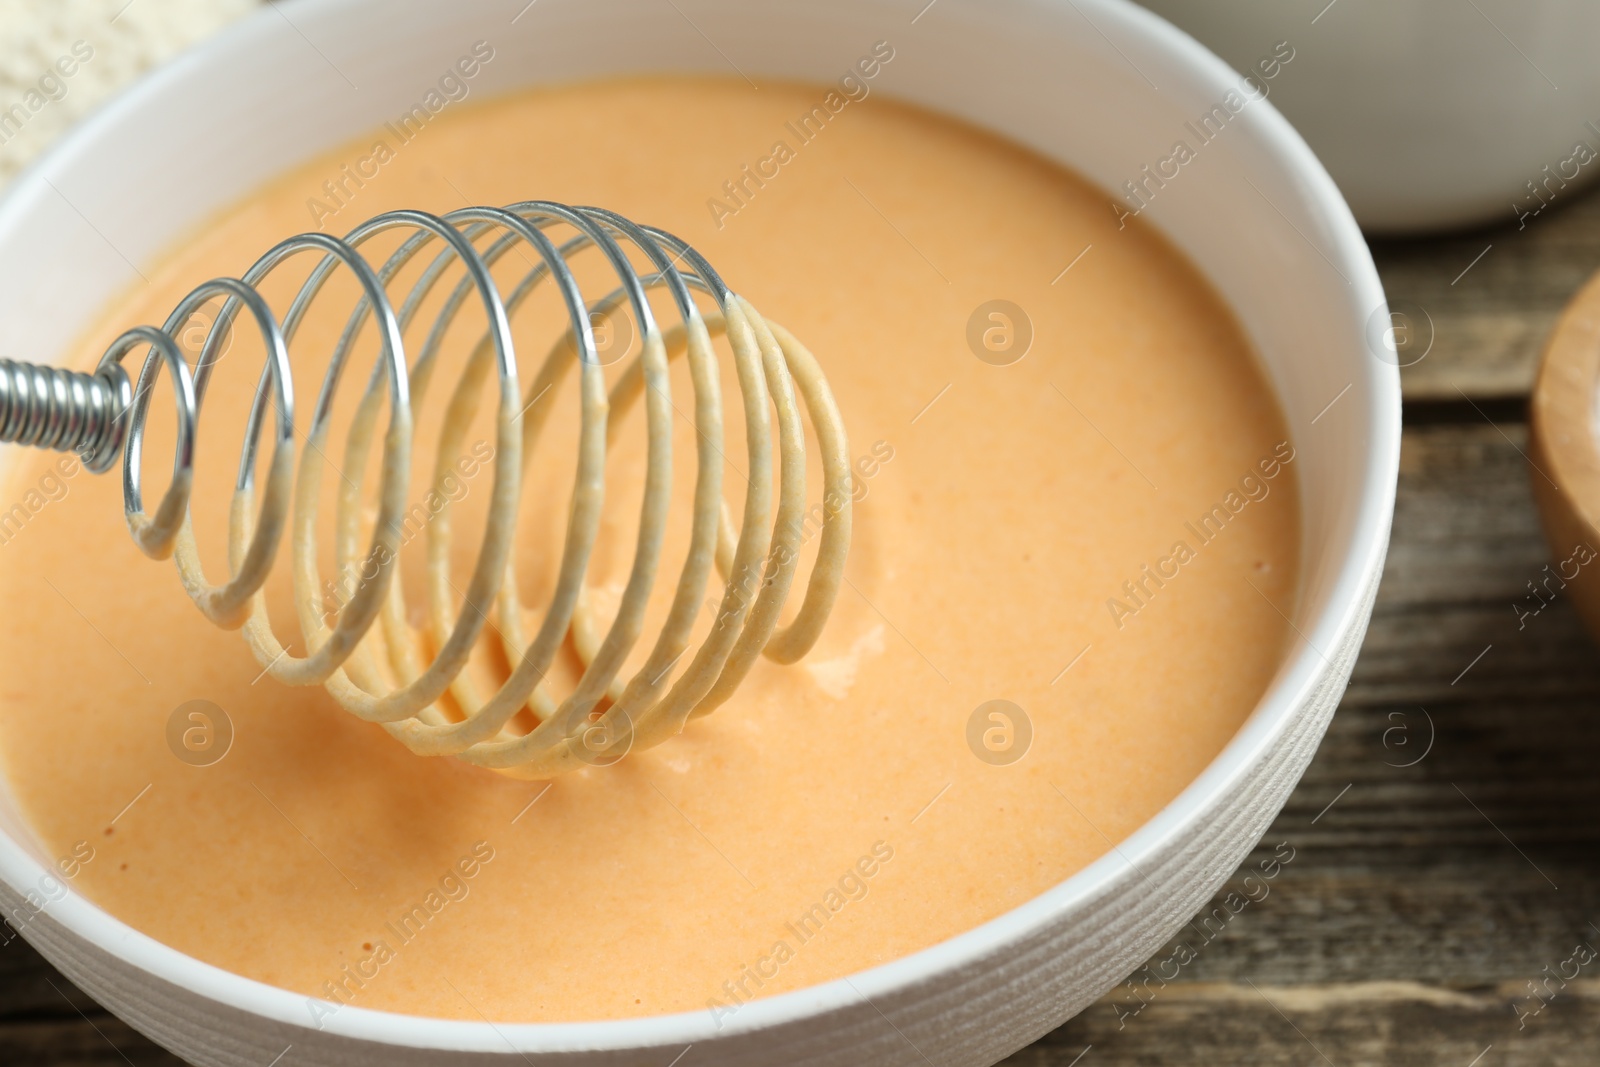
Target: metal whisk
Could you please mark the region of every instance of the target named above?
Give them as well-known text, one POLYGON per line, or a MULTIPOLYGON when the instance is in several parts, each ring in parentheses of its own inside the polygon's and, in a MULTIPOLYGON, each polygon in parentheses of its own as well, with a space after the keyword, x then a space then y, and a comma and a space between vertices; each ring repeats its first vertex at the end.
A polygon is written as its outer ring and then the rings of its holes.
POLYGON ((0 360, 0 441, 79 452, 90 471, 104 472, 122 455, 125 515, 136 543, 151 558, 174 556, 185 589, 203 613, 221 628, 240 629, 264 670, 286 685, 323 684, 347 711, 383 726, 420 755, 452 755, 520 778, 545 778, 659 743, 729 698, 760 654, 791 664, 812 648, 837 596, 850 537, 850 469, 843 425, 818 362, 793 336, 732 292, 698 252, 672 235, 598 208, 530 201, 436 215, 407 210, 378 215, 341 238, 311 232, 280 242, 239 279, 217 278, 192 290, 161 327, 139 326, 119 336, 90 374, 0 360), (427 626, 412 625, 396 575, 412 461, 414 414, 429 387, 445 332, 475 292, 489 323, 449 397, 435 457, 435 491, 453 468, 491 368, 499 384, 494 473, 483 539, 458 613, 449 577, 449 498, 428 526, 427 626), (228 524, 228 580, 214 585, 203 574, 189 512, 197 429, 208 382, 239 312, 254 316, 267 356, 248 416, 228 524), (535 403, 577 363, 580 402, 577 469, 555 588, 538 627, 528 635, 511 551, 523 484, 552 405, 535 403), (601 518, 607 450, 623 413, 643 397, 646 423, 646 475, 634 558, 615 618, 603 628, 591 611, 584 580, 601 518), (688 552, 661 631, 643 666, 624 685, 619 671, 638 639, 658 568, 671 494, 670 358, 686 354, 693 390, 698 462, 688 552), (331 608, 324 604, 316 540, 318 499, 336 392, 355 340, 371 317, 382 349, 346 432, 334 530, 335 570, 354 591, 331 608), (287 347, 330 276, 343 266, 362 290, 328 365, 298 459, 294 384, 287 347), (713 332, 725 333, 733 354, 746 427, 749 483, 737 532, 721 493, 723 416, 713 332), (509 317, 546 278, 557 287, 568 320, 527 390, 520 390, 509 317), (152 515, 143 505, 140 462, 153 386, 164 368, 175 391, 178 427, 172 482, 152 515), (263 590, 285 530, 290 530, 296 613, 306 654, 293 656, 272 630, 263 590), (628 311, 643 343, 607 394, 592 319, 628 311), (284 261, 303 250, 322 254, 280 322, 257 288, 284 261), (492 694, 465 668, 490 616, 511 669, 492 694), (809 521, 821 519, 818 552, 800 609, 789 627, 778 628, 809 521), (376 522, 364 554, 359 543, 362 477, 385 408, 376 522), (590 247, 604 258, 619 285, 596 302, 585 301, 569 260, 590 247), (412 363, 402 338, 428 296, 457 264, 462 269, 412 363), (826 504, 806 510, 803 406, 819 440, 826 504), (726 580, 716 620, 685 666, 695 619, 713 565, 726 580), (557 701, 545 676, 569 634, 584 667, 572 691, 557 701), (490 269, 519 244, 538 255, 533 267, 504 299, 490 269), (198 310, 223 299, 192 369, 175 338, 198 310), (376 267, 359 250, 371 237, 394 230, 411 233, 376 267), (396 311, 387 287, 429 246, 435 248, 396 311), (663 332, 647 296, 664 287, 682 320, 663 332), (271 432, 272 448, 259 491, 255 481, 261 438, 271 432), (136 381, 121 362, 139 348, 147 353, 136 381), (708 293, 719 311, 703 317, 690 290, 708 293), (780 477, 772 485, 774 416, 780 477), (548 231, 573 234, 557 246, 548 231))

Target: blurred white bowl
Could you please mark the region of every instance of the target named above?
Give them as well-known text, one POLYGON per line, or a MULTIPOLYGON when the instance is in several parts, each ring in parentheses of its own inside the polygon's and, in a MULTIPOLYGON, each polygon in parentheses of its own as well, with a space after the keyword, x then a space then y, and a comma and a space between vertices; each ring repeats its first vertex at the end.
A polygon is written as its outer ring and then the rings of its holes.
POLYGON ((1246 72, 1279 41, 1289 41, 1297 56, 1271 87, 1271 97, 1323 160, 1364 228, 1374 232, 1405 233, 1482 223, 1530 222, 1548 205, 1559 204, 1600 173, 1600 66, 1592 54, 1600 33, 1600 4, 1589 0, 1234 0, 1140 0, 1246 72))
MULTIPOLYGON (((1294 623, 1302 635, 1240 734, 1171 805, 1101 860, 1025 905, 946 943, 845 979, 751 1003, 720 1029, 707 1012, 599 1023, 489 1025, 345 1008, 314 1029, 305 997, 202 964, 131 929, 70 890, 21 923, 22 934, 73 981, 136 1028, 195 1064, 263 1066, 292 1044, 294 1064, 375 1066, 514 1062, 535 1055, 542 1064, 666 1063, 692 1043, 695 1064, 910 1064, 983 1065, 1005 1056, 1087 1006, 1156 949, 1217 890, 1268 827, 1314 751, 1350 672, 1372 606, 1392 513, 1399 434, 1398 370, 1369 352, 1367 323, 1389 319, 1363 239, 1331 180, 1289 125, 1267 104, 1251 104, 1231 119, 1232 130, 1165 184, 1146 214, 1197 262, 1233 308, 1261 354, 1291 428, 1303 490, 1303 581, 1294 623)), ((672 70, 727 73, 729 56, 748 75, 828 81, 879 38, 898 48, 882 89, 989 126, 1114 189, 1169 153, 1184 124, 1237 90, 1238 75, 1179 31, 1125 0, 940 0, 920 13, 892 0, 674 0, 545 0, 512 23, 521 0, 300 0, 261 13, 139 84, 57 147, 0 202, 0 352, 59 360, 89 312, 130 280, 129 259, 146 262, 208 215, 290 166, 376 126, 409 105, 419 86, 479 38, 498 50, 478 86, 487 91, 626 72, 672 70)), ((49 861, 9 799, 0 795, 0 902, 9 914, 30 915, 21 898, 43 886, 49 861)))

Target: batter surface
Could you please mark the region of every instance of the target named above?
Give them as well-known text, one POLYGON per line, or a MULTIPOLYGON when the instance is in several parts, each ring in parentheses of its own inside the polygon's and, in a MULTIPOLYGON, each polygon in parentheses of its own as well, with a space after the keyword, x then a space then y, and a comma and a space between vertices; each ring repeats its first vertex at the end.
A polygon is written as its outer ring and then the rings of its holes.
MULTIPOLYGON (((1087 865, 1154 815, 1208 764, 1253 709, 1284 652, 1297 580, 1298 504, 1292 445, 1239 327, 1195 269, 1142 223, 1120 228, 1103 192, 1026 151, 938 115, 836 87, 648 78, 574 86, 442 111, 404 143, 387 127, 301 169, 226 212, 161 264, 84 340, 83 366, 128 324, 159 321, 196 282, 242 271, 279 238, 319 225, 337 234, 388 208, 450 209, 538 197, 607 207, 678 233, 819 357, 835 392, 856 461, 855 533, 843 593, 815 651, 796 667, 761 661, 727 705, 658 748, 548 784, 517 782, 449 758, 422 759, 341 709, 321 688, 288 689, 266 678, 237 634, 215 630, 184 596, 170 565, 145 560, 126 535, 117 477, 95 478, 58 456, 26 455, 9 474, 0 523, 0 755, 9 787, 74 888, 146 934, 223 968, 305 994, 310 1023, 346 1005, 446 1017, 549 1022, 709 1009, 722 1018, 741 1002, 846 975, 937 943, 1007 911, 1087 865), (206 730, 232 732, 225 756, 205 766, 206 730)), ((239 421, 261 365, 242 337, 238 364, 220 366, 201 432, 196 524, 209 568, 218 576, 239 421)), ((627 577, 643 453, 637 434, 620 442, 595 571, 597 605, 627 577)), ((553 463, 543 493, 562 507, 524 510, 523 551, 559 534, 572 467, 553 463)), ((489 493, 485 448, 475 446, 458 472, 462 515, 489 493)), ((330 316, 295 343, 296 367, 331 347, 343 316, 330 316)), ((518 576, 532 604, 550 576, 536 565, 518 576)), ((685 417, 675 428, 678 455, 692 456, 695 430, 685 417)), ((474 537, 457 537, 456 575, 469 573, 474 537)), ((551 440, 572 438, 570 413, 552 417, 551 440)), ((168 453, 158 443, 149 466, 155 494, 168 453)), ((664 565, 678 567, 683 543, 669 539, 664 565)), ((729 486, 744 452, 731 433, 729 486)))

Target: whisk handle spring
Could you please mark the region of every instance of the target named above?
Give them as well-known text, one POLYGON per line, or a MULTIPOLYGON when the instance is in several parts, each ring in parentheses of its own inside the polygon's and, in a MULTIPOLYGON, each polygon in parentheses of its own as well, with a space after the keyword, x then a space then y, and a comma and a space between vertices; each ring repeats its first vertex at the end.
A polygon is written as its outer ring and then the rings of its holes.
POLYGON ((98 473, 108 470, 119 457, 132 400, 132 385, 126 372, 118 365, 108 365, 91 374, 0 358, 0 443, 15 443, 33 447, 78 453, 89 470, 98 473))

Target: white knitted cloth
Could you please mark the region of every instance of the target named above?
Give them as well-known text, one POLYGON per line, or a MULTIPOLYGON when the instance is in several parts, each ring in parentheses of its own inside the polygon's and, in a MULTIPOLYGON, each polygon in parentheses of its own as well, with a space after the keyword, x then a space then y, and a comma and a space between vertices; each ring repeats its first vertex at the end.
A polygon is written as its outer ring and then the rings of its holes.
POLYGON ((257 0, 0 0, 0 183, 11 177, 81 116, 138 75, 257 7, 257 0))

